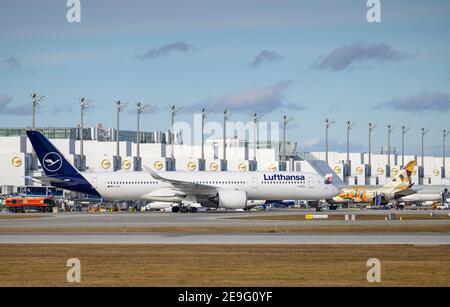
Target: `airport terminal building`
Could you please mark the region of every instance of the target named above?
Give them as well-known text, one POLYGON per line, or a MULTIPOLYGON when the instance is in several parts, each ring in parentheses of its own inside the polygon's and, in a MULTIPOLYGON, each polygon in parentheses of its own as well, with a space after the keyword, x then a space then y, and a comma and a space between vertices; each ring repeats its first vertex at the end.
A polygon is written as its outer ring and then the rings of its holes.
MULTIPOLYGON (((286 141, 285 147, 281 142, 258 142, 255 149, 253 144, 236 138, 228 138, 224 157, 222 138, 206 140, 203 150, 203 161, 201 145, 183 145, 182 136, 160 131, 140 132, 139 155, 136 131, 119 131, 119 143, 115 138, 117 130, 99 125, 83 129, 83 159, 81 155, 81 145, 80 128, 72 127, 37 128, 44 133, 76 168, 86 171, 105 172, 138 170, 144 165, 156 171, 171 171, 175 170, 190 171, 282 171, 286 170, 305 171, 314 171, 310 160, 326 160, 325 152, 300 153, 295 142, 286 141), (282 154, 286 147, 286 155, 282 154)), ((33 154, 33 149, 26 136, 26 128, 1 128, 0 133, 0 187, 3 194, 16 192, 19 187, 41 185, 30 178, 34 176, 42 176, 42 170, 33 154)), ((346 153, 328 152, 328 162, 330 167, 345 183, 353 185, 383 185, 402 168, 402 156, 397 154, 372 154, 370 166, 368 153, 350 153, 348 162, 346 153)), ((446 159, 446 167, 444 171, 442 157, 425 156, 423 165, 420 157, 405 154, 404 161, 417 160, 418 165, 413 172, 413 182, 422 185, 433 185, 450 184, 450 158, 446 159)))

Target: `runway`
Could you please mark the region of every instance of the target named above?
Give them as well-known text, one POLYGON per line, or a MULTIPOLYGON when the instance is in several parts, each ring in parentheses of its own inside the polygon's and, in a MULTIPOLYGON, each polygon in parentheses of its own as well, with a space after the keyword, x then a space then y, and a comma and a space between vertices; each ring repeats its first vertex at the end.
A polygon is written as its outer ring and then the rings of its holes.
POLYGON ((359 233, 349 234, 292 234, 287 233, 279 234, 173 234, 160 233, 142 234, 137 233, 109 234, 50 234, 52 233, 38 234, 34 233, 20 234, 0 234, 0 244, 401 244, 424 245, 446 245, 450 244, 450 235, 446 234, 366 234, 359 233))

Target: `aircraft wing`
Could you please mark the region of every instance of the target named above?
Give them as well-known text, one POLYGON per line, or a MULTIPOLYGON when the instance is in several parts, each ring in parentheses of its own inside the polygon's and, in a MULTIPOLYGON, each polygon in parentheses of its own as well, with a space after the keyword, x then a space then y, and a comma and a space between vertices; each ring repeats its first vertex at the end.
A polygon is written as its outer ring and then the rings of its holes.
POLYGON ((161 176, 154 171, 147 167, 143 166, 144 170, 149 173, 151 177, 157 180, 171 184, 173 188, 174 188, 185 194, 196 195, 213 195, 217 193, 217 188, 213 186, 208 185, 189 182, 181 180, 172 179, 161 176))
POLYGON ((395 199, 403 197, 417 193, 418 192, 413 189, 412 188, 412 184, 411 186, 403 190, 402 190, 395 192, 395 196, 394 197, 395 199))

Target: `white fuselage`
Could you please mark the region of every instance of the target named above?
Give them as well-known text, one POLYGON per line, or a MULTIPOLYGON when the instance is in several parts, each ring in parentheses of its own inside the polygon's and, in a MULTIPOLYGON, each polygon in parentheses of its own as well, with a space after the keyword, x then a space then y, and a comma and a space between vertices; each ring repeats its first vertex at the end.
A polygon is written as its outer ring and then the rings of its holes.
POLYGON ((442 196, 442 191, 445 189, 449 189, 450 187, 448 186, 437 185, 435 186, 431 185, 427 186, 428 185, 414 186, 411 188, 417 192, 407 196, 402 197, 397 200, 399 202, 427 202, 440 201, 442 196))
MULTIPOLYGON (((171 172, 158 172, 164 178, 207 186, 221 190, 238 190, 246 192, 248 200, 283 200, 287 199, 298 200, 319 200, 333 197, 338 194, 338 190, 331 184, 326 184, 325 179, 318 175, 311 173, 289 172, 217 172, 208 171, 197 172, 175 171, 171 172), (302 177, 305 180, 294 180, 302 177), (290 177, 295 179, 282 180, 290 177)), ((103 198, 111 200, 140 200, 159 201, 180 202, 184 199, 174 192, 174 186, 170 183, 154 179, 148 172, 133 172, 119 171, 114 172, 91 173, 87 172, 82 174, 98 192, 103 198)), ((202 195, 202 187, 192 193, 198 195, 202 195)))

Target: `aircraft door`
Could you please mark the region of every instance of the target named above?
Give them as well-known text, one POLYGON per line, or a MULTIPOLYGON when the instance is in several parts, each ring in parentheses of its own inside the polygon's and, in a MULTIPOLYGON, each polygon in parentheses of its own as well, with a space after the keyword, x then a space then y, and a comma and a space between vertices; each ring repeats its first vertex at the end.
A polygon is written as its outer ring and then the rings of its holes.
POLYGON ((256 176, 252 176, 251 181, 251 187, 253 188, 257 188, 258 186, 258 177, 256 176))
POLYGON ((314 179, 310 177, 307 177, 306 180, 306 184, 307 188, 314 188, 314 179))

